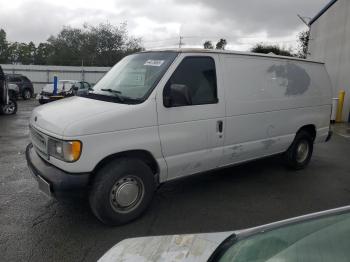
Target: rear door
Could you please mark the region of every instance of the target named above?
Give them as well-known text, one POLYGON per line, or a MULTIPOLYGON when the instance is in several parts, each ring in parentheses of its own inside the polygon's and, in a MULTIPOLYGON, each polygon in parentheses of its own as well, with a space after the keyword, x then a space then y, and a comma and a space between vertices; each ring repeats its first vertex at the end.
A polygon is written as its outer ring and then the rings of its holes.
MULTIPOLYGON (((157 107, 160 139, 162 148, 162 152, 168 167, 168 180, 179 177, 203 171, 217 167, 222 156, 223 150, 223 134, 225 109, 223 89, 221 82, 219 56, 215 54, 186 54, 182 53, 169 70, 161 84, 164 88, 157 91, 157 107), (164 99, 171 85, 186 86, 190 89, 191 104, 180 106, 165 106, 164 99)), ((171 103, 176 105, 176 100, 171 103)))

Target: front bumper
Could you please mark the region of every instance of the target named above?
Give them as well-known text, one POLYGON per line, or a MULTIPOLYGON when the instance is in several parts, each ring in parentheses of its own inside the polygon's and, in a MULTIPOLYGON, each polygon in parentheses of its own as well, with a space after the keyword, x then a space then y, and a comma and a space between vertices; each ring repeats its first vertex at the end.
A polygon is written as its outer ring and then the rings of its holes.
POLYGON ((26 158, 28 166, 35 179, 37 180, 40 190, 41 190, 48 195, 57 197, 62 196, 72 196, 84 194, 89 185, 90 173, 68 173, 48 163, 39 156, 34 149, 32 144, 29 144, 26 149, 26 158))

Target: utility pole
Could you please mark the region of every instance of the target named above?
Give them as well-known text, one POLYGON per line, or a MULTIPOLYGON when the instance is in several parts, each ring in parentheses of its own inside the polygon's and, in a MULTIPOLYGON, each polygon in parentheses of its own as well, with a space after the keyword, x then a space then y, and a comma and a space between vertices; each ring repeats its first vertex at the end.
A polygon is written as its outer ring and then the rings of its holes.
POLYGON ((84 61, 82 58, 81 63, 81 81, 85 81, 84 65, 84 61))
POLYGON ((179 44, 178 45, 180 50, 181 48, 184 44, 183 41, 182 43, 183 37, 181 36, 179 36, 179 44))

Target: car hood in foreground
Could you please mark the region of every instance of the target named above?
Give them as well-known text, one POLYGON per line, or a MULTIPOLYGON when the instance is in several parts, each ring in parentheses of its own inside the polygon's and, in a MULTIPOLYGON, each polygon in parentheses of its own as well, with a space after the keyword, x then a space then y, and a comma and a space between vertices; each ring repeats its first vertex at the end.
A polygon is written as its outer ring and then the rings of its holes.
POLYGON ((221 242, 234 232, 224 232, 222 233, 194 234, 182 235, 159 236, 151 237, 144 237, 127 239, 122 241, 109 250, 104 256, 99 259, 99 262, 136 261, 144 262, 159 261, 206 261, 221 242))
POLYGON ((349 245, 350 225, 350 205, 340 208, 309 214, 256 227, 242 230, 229 232, 191 235, 181 235, 127 239, 116 245, 103 256, 100 261, 215 261, 302 261, 349 261, 350 253, 349 245))

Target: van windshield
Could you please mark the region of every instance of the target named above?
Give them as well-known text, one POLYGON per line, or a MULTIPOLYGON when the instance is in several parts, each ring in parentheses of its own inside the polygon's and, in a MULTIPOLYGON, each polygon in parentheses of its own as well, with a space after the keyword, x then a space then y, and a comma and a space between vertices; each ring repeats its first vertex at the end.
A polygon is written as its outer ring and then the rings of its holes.
POLYGON ((145 53, 141 53, 130 55, 124 58, 119 62, 94 86, 92 94, 106 96, 115 97, 117 102, 133 101, 135 103, 144 101, 152 91, 166 71, 177 55, 175 52, 147 52, 145 53))

